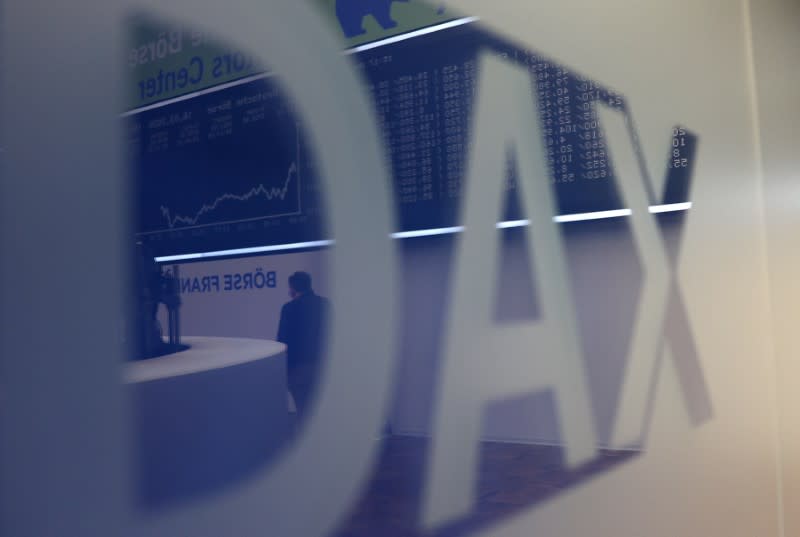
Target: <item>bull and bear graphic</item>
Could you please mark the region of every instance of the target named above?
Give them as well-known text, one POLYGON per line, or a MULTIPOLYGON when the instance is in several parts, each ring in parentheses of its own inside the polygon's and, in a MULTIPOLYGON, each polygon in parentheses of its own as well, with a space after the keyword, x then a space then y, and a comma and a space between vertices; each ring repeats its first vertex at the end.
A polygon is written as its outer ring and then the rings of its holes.
MULTIPOLYGON (((336 0, 336 14, 345 37, 352 38, 362 35, 366 32, 363 26, 363 18, 371 14, 385 31, 397 27, 397 22, 392 18, 391 11, 394 2, 407 2, 411 0, 336 0)), ((437 11, 441 15, 444 11, 444 6, 440 6, 437 11)))

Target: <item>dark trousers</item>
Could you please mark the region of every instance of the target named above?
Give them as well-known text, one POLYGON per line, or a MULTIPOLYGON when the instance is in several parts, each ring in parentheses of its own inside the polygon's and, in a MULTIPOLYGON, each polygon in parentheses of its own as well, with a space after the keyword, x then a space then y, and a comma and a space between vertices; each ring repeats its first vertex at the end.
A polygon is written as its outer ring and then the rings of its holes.
POLYGON ((288 386, 294 400, 298 417, 304 417, 307 412, 315 394, 315 389, 317 385, 317 377, 318 367, 314 364, 304 364, 288 368, 288 386))

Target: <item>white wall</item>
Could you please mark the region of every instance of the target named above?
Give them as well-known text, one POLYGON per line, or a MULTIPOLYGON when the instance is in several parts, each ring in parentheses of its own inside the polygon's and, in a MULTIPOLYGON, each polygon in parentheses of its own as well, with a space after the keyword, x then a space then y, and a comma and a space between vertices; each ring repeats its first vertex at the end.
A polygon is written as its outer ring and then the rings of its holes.
MULTIPOLYGON (((219 285, 209 286, 207 291, 185 292, 181 293, 181 333, 187 335, 275 339, 277 332, 281 306, 290 299, 287 279, 294 271, 305 271, 311 274, 315 290, 322 295, 328 294, 329 271, 327 270, 325 253, 321 250, 297 253, 192 263, 180 265, 180 279, 195 278, 216 277, 219 285), (276 287, 236 289, 232 282, 230 290, 225 290, 225 275, 256 273, 259 269, 265 273, 274 271, 276 275, 276 287)), ((159 316, 165 335, 167 331, 166 312, 162 306, 159 316)))
POLYGON ((773 327, 777 360, 779 433, 782 462, 779 475, 786 536, 800 534, 800 409, 797 385, 800 380, 799 349, 797 334, 800 317, 800 246, 800 158, 797 153, 800 148, 800 72, 797 61, 797 53, 800 48, 800 4, 791 0, 759 0, 750 3, 753 34, 757 106, 763 160, 773 319, 773 327))

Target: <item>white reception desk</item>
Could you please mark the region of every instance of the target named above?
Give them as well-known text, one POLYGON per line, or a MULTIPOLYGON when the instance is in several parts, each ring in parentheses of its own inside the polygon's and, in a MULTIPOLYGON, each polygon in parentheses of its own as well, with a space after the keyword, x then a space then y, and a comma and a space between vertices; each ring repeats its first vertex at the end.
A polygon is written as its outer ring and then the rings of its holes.
POLYGON ((169 355, 125 364, 123 378, 131 393, 139 469, 137 473, 139 495, 144 506, 155 507, 211 492, 234 483, 274 458, 289 438, 289 419, 287 411, 285 345, 273 341, 235 338, 187 337, 182 341, 191 349, 169 355))

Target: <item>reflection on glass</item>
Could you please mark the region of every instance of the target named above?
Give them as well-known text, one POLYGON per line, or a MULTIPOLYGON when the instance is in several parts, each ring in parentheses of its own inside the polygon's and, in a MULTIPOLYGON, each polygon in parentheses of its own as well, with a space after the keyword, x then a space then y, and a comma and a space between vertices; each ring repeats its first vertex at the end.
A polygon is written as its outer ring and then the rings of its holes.
MULTIPOLYGON (((394 17, 390 2, 336 2, 320 2, 324 12, 346 39, 345 52, 360 71, 371 98, 390 168, 397 219, 392 234, 402 262, 400 340, 387 425, 374 434, 381 447, 371 478, 348 515, 330 535, 466 535, 533 506, 634 458, 644 445, 608 450, 619 402, 626 361, 644 275, 618 176, 598 113, 600 105, 625 117, 628 139, 647 178, 633 115, 623 96, 535 52, 524 49, 439 5, 394 17), (593 422, 599 448, 592 460, 573 469, 565 462, 562 425, 553 393, 545 390, 494 401, 483 410, 478 465, 474 470, 475 500, 471 512, 431 529, 422 525, 431 462, 434 411, 443 380, 443 351, 456 253, 464 226, 464 203, 476 125, 473 116, 481 75, 479 57, 488 53, 528 73, 557 211, 553 218, 566 247, 567 281, 573 290, 593 422)), ((158 420, 145 395, 140 394, 140 431, 151 431, 140 447, 146 505, 153 507, 235 485, 258 465, 267 465, 292 447, 288 440, 301 434, 326 375, 323 328, 330 306, 323 296, 331 283, 325 250, 336 242, 326 231, 325 198, 314 148, 326 140, 312 140, 279 79, 244 53, 217 43, 211 36, 183 28, 167 29, 169 52, 163 59, 149 45, 160 34, 157 21, 137 20, 130 57, 135 80, 130 109, 124 113, 135 192, 137 238, 158 262, 173 264, 183 304, 183 331, 193 335, 274 339, 289 345, 285 368, 245 373, 280 377, 264 383, 278 393, 266 398, 273 409, 252 419, 272 419, 268 432, 243 452, 226 443, 213 452, 224 456, 212 463, 201 456, 185 465, 182 476, 172 467, 151 463, 165 437, 154 436, 146 420, 158 420)), ((509 148, 502 198, 496 225, 501 236, 493 320, 499 326, 543 319, 540 282, 534 268, 537 251, 528 247, 531 217, 522 206, 518 160, 525 147, 509 148)), ((653 192, 648 182, 648 217, 655 217, 673 265, 679 248, 685 211, 691 208, 691 180, 699 140, 689 129, 675 126, 666 162, 664 192, 653 192)), ((681 297, 671 290, 666 327, 683 346, 682 375, 701 395, 688 397, 700 422, 711 415, 681 297)), ((211 391, 248 393, 238 377, 224 387, 202 386, 211 391)), ((240 428, 252 426, 243 419, 224 433, 244 443, 240 428)), ((354 391, 359 389, 359 371, 351 371, 354 391)), ((347 316, 345 304, 335 308, 347 316)))

